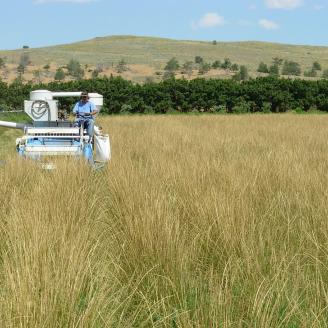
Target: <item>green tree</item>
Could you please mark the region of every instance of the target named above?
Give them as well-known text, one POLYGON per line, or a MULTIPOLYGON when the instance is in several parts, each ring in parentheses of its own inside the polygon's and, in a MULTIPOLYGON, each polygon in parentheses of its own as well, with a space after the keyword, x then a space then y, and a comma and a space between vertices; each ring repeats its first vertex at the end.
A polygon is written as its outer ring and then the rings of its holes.
POLYGON ((301 75, 301 70, 300 66, 297 62, 293 61, 288 61, 287 59, 284 63, 282 70, 282 75, 293 75, 297 76, 301 75))
POLYGON ((201 56, 196 56, 195 59, 195 63, 197 64, 201 64, 205 61, 204 60, 201 56))
POLYGON ((221 66, 221 61, 219 60, 217 60, 213 62, 212 67, 214 69, 219 69, 221 66))
POLYGON ((322 68, 321 64, 317 61, 316 60, 313 64, 312 69, 317 71, 321 71, 322 69, 322 68))
POLYGON ((267 65, 268 64, 263 63, 265 62, 260 62, 259 66, 257 70, 258 72, 263 73, 269 73, 269 69, 267 65))
POLYGON ((232 63, 231 70, 235 72, 239 70, 239 65, 235 63, 233 65, 232 63))
POLYGON ((0 57, 0 69, 5 67, 5 60, 4 59, 0 57))
POLYGON ((23 45, 23 47, 21 48, 25 49, 29 49, 29 46, 27 45, 23 45))
POLYGON ((273 65, 277 65, 279 67, 283 64, 284 60, 278 57, 274 57, 272 61, 273 63, 273 65))
POLYGON ((63 69, 62 68, 58 68, 56 71, 55 76, 54 74, 54 79, 57 81, 61 81, 65 79, 65 73, 63 69))
POLYGON ((117 73, 122 73, 128 70, 128 68, 127 64, 124 59, 121 59, 117 65, 116 68, 117 73))
POLYGON ((231 69, 232 65, 231 60, 229 58, 225 58, 223 64, 222 63, 221 68, 226 69, 231 69))
POLYGON ((308 71, 304 71, 304 76, 307 77, 317 77, 317 70, 316 70, 312 68, 312 69, 308 71))
POLYGON ((328 69, 325 69, 322 74, 322 78, 327 79, 328 79, 328 69))
POLYGON ((241 65, 239 69, 239 72, 234 75, 233 78, 234 80, 239 81, 245 81, 249 79, 249 76, 247 67, 243 65, 241 65))
POLYGON ((165 71, 176 72, 179 68, 180 67, 178 62, 176 58, 174 57, 170 59, 167 63, 164 69, 165 71))
POLYGON ((217 41, 215 40, 213 40, 212 43, 212 45, 217 45, 217 41))
POLYGON ((199 71, 199 75, 201 75, 205 74, 209 72, 211 68, 211 64, 207 63, 204 63, 200 65, 199 71))
POLYGON ((239 69, 241 80, 243 81, 248 80, 249 76, 247 67, 243 65, 241 66, 240 67, 240 71, 239 69))
POLYGON ((280 70, 278 65, 276 64, 274 64, 270 66, 269 69, 269 74, 272 76, 278 77, 280 73, 280 70))
POLYGON ((71 59, 67 65, 67 68, 68 74, 77 79, 82 79, 84 75, 84 71, 82 68, 81 64, 77 60, 73 59, 71 59))
POLYGON ((190 77, 192 75, 193 69, 193 63, 192 61, 188 61, 184 63, 182 67, 182 72, 183 74, 187 74, 190 77))
POLYGON ((50 64, 47 64, 43 66, 43 70, 44 68, 47 72, 50 68, 50 64))

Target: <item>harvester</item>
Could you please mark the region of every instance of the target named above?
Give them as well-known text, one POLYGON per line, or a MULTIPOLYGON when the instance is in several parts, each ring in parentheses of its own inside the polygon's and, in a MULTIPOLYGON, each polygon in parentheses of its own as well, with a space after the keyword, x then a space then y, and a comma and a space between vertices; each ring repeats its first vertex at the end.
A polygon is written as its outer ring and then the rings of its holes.
MULTIPOLYGON (((81 92, 53 92, 46 90, 37 90, 30 93, 30 100, 24 100, 24 111, 32 120, 32 124, 16 123, 12 122, 0 121, 0 127, 20 129, 24 130, 24 135, 16 140, 16 147, 18 154, 24 157, 39 160, 55 156, 72 156, 86 159, 92 166, 96 163, 105 163, 111 159, 109 136, 102 134, 101 129, 95 125, 93 137, 89 136, 82 123, 80 128, 71 121, 67 119, 67 115, 59 110, 57 98, 64 97, 80 97, 81 92)), ((89 93, 89 97, 96 107, 99 114, 103 105, 103 96, 97 93, 89 93)))

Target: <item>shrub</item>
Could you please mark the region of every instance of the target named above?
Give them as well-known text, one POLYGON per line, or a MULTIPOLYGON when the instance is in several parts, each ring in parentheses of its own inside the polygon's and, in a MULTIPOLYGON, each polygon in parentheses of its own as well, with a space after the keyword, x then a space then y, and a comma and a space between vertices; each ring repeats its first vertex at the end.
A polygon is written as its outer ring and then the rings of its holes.
POLYGON ((317 77, 317 71, 312 69, 308 71, 306 71, 304 72, 304 76, 307 77, 317 77))
POLYGON ((117 73, 122 73, 128 70, 127 64, 124 59, 121 59, 117 65, 116 68, 117 73))
POLYGON ((214 69, 222 68, 221 67, 221 61, 217 60, 213 62, 212 67, 214 69))
POLYGON ((315 61, 313 64, 312 69, 317 71, 321 71, 322 69, 321 64, 319 62, 315 61))
POLYGON ((68 74, 77 79, 82 79, 84 75, 84 70, 83 70, 79 61, 75 60, 76 59, 71 59, 67 65, 67 68, 68 74))
POLYGON ((272 76, 278 77, 279 75, 279 65, 275 64, 274 64, 270 66, 269 70, 269 74, 272 76))
POLYGON ((223 105, 215 105, 210 108, 209 112, 216 113, 220 112, 224 112, 226 111, 226 107, 223 105))
POLYGON ((210 71, 211 67, 212 66, 208 63, 202 63, 199 69, 199 74, 201 75, 205 74, 210 71))
POLYGON ((245 101, 241 101, 241 102, 234 106, 232 111, 234 112, 232 113, 246 113, 251 112, 251 104, 245 101))
POLYGON ((221 68, 226 69, 231 69, 232 64, 230 59, 229 58, 225 58, 223 64, 222 62, 221 68))
POLYGON ((243 66, 240 66, 239 72, 234 75, 233 79, 237 81, 244 81, 248 80, 249 76, 248 74, 248 70, 246 66, 242 65, 243 66))
POLYGON ((195 59, 195 63, 197 64, 201 64, 205 61, 204 60, 201 56, 196 56, 195 59))
POLYGON ((282 70, 282 75, 293 75, 297 76, 301 75, 301 70, 300 66, 297 62, 291 61, 285 61, 282 70))
POLYGON ((239 68, 238 64, 234 63, 233 65, 232 63, 231 70, 235 72, 239 70, 239 68))
POLYGON ((268 64, 266 64, 262 62, 259 64, 259 66, 257 70, 258 72, 263 73, 269 73, 269 69, 267 65, 268 64))
POLYGON ((188 61, 184 63, 182 67, 182 74, 188 74, 186 75, 191 76, 193 71, 193 63, 192 61, 188 61))
POLYGON ((328 79, 328 69, 325 69, 322 74, 322 78, 327 79, 328 79))
POLYGON ((129 104, 124 104, 121 106, 120 113, 121 114, 128 114, 132 112, 133 110, 132 106, 129 104))
POLYGON ((164 69, 165 71, 169 71, 174 72, 178 70, 180 66, 179 63, 175 57, 174 57, 170 59, 167 63, 164 69))
POLYGON ((54 74, 54 79, 57 81, 61 81, 65 79, 65 75, 66 75, 63 69, 62 68, 58 68, 56 71, 55 76, 54 74))
POLYGON ((261 109, 263 113, 270 113, 272 108, 272 106, 270 102, 264 102, 262 105, 261 109))

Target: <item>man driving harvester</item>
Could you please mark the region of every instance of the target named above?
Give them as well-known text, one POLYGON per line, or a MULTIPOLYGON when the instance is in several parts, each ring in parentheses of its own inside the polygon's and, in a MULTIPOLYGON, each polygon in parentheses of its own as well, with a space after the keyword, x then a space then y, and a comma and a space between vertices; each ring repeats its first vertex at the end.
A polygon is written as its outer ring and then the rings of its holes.
POLYGON ((96 107, 94 103, 90 101, 89 100, 88 92, 83 91, 81 95, 80 101, 76 103, 73 109, 73 113, 74 113, 76 117, 74 125, 80 127, 83 123, 83 128, 87 130, 87 134, 90 136, 90 140, 91 142, 94 132, 94 117, 98 112, 96 107))

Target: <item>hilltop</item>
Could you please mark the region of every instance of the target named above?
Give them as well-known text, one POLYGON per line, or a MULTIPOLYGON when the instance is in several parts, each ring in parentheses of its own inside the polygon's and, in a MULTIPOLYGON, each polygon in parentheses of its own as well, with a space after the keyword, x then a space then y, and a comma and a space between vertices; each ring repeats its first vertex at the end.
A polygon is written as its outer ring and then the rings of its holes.
MULTIPOLYGON (((270 64, 273 57, 277 57, 298 62, 303 70, 309 69, 314 61, 318 61, 324 69, 328 69, 328 47, 278 44, 265 42, 217 42, 213 45, 213 42, 178 40, 148 37, 126 36, 110 36, 108 37, 98 37, 90 40, 67 44, 48 47, 0 51, 0 57, 5 58, 9 71, 7 78, 9 82, 15 75, 19 59, 23 52, 28 52, 32 65, 28 70, 26 79, 28 80, 33 70, 40 69, 47 64, 51 65, 50 74, 44 76, 45 80, 51 80, 51 74, 56 68, 67 64, 70 59, 77 59, 90 73, 94 67, 101 64, 104 68, 104 74, 115 73, 114 67, 122 59, 130 66, 128 71, 122 74, 126 78, 139 81, 147 77, 153 77, 164 68, 166 61, 175 56, 181 64, 187 61, 193 61, 196 56, 202 56, 205 61, 212 62, 226 58, 230 58, 232 62, 247 66, 251 74, 256 74, 256 69, 261 61, 270 64)), ((224 72, 209 72, 208 76, 225 75, 224 72)))

